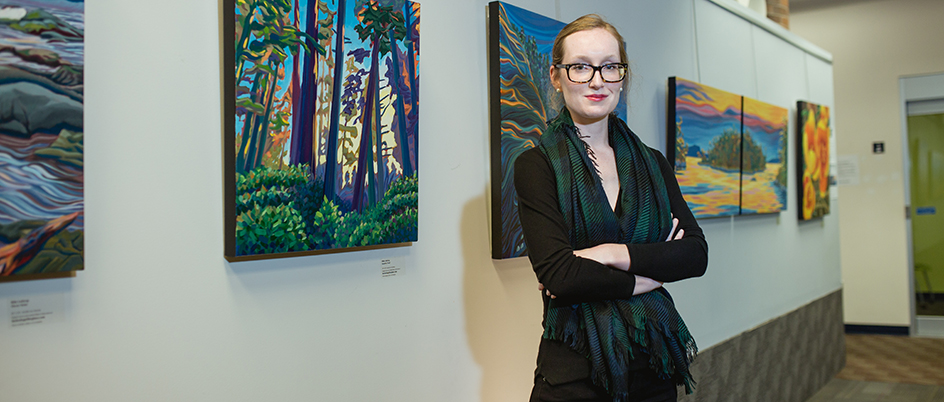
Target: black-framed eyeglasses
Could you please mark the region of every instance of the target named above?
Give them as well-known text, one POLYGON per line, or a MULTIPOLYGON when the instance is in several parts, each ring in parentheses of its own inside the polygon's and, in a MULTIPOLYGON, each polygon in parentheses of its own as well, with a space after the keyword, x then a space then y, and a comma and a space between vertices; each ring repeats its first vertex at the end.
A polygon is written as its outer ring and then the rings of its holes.
POLYGON ((595 66, 584 63, 572 63, 570 64, 557 64, 553 67, 566 69, 568 79, 575 83, 585 83, 590 82, 593 78, 594 74, 599 71, 603 82, 613 83, 623 81, 629 64, 623 63, 609 63, 599 66, 595 66))

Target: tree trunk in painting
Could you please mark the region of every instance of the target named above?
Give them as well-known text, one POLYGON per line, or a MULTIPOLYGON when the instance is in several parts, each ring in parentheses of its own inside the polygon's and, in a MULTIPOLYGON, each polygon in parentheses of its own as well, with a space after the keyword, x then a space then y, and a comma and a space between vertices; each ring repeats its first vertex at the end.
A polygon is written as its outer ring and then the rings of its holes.
POLYGON ((412 137, 412 143, 407 146, 412 146, 412 155, 417 156, 418 162, 418 134, 417 125, 415 120, 418 113, 418 80, 416 79, 415 64, 415 57, 419 47, 414 47, 412 9, 412 3, 408 1, 404 3, 404 16, 406 31, 406 37, 405 42, 407 49, 408 80, 410 89, 410 98, 411 106, 410 115, 415 116, 410 120, 407 115, 408 130, 412 137))
POLYGON ((373 199, 369 200, 369 205, 374 205, 376 201, 381 199, 386 186, 385 180, 386 174, 386 168, 383 159, 383 143, 381 125, 381 117, 379 96, 377 96, 373 107, 378 111, 375 115, 374 122, 375 131, 374 158, 377 164, 377 173, 375 177, 371 177, 372 180, 370 184, 372 189, 369 194, 374 195, 373 199))
POLYGON ((270 81, 265 110, 260 126, 258 137, 257 151, 255 160, 252 169, 247 169, 248 172, 262 165, 263 157, 266 151, 269 135, 270 124, 274 102, 275 95, 277 88, 278 75, 274 73, 278 68, 278 66, 272 66, 273 71, 270 75, 270 81))
POLYGON ((268 127, 268 116, 271 111, 271 98, 273 97, 277 79, 272 72, 265 75, 268 79, 264 83, 262 90, 263 92, 260 101, 265 102, 263 114, 254 118, 254 123, 252 126, 250 143, 248 147, 249 151, 246 158, 244 171, 249 172, 258 167, 257 161, 261 161, 261 155, 264 151, 266 138, 265 137, 268 127))
MULTIPOLYGON (((299 60, 301 55, 308 52, 303 52, 303 47, 299 45, 300 51, 293 58, 293 65, 291 86, 292 92, 292 129, 291 142, 289 147, 290 163, 294 164, 297 163, 299 140, 300 132, 297 125, 299 113, 300 99, 301 94, 300 87, 299 60)), ((296 28, 300 29, 299 4, 299 0, 294 0, 294 23, 296 28)))
MULTIPOLYGON (((382 117, 382 110, 380 104, 379 66, 379 59, 377 62, 376 76, 377 81, 373 83, 375 88, 373 122, 373 136, 376 146, 372 148, 373 156, 379 164, 381 161, 380 155, 383 142, 382 135, 383 135, 381 123, 382 117)), ((383 179, 378 180, 377 176, 368 176, 369 180, 368 193, 368 205, 373 206, 382 195, 383 179)), ((383 57, 378 53, 377 58, 383 57)))
POLYGON ((332 91, 332 97, 329 129, 327 134, 326 159, 324 183, 326 196, 330 194, 328 200, 333 200, 336 172, 338 144, 338 137, 340 113, 342 107, 340 99, 342 91, 341 78, 342 80, 344 61, 344 32, 345 12, 346 4, 345 0, 338 0, 338 6, 336 18, 336 31, 335 60, 332 91))
MULTIPOLYGON (((248 110, 247 110, 245 114, 244 124, 241 136, 241 144, 237 151, 236 169, 238 173, 245 173, 245 166, 249 150, 250 140, 252 133, 251 127, 253 126, 255 114, 248 110)), ((254 97, 258 91, 260 81, 257 76, 254 80, 250 93, 250 98, 254 97)))
MULTIPOLYGON (((290 163, 294 165, 309 163, 311 178, 315 177, 317 158, 313 157, 314 149, 312 140, 314 136, 313 123, 317 83, 315 69, 315 63, 317 59, 317 51, 305 52, 301 77, 301 86, 298 98, 298 103, 293 103, 293 123, 292 143, 290 153, 290 163)), ((317 13, 318 1, 313 1, 308 4, 306 15, 306 25, 305 32, 317 40, 318 36, 317 13)), ((316 48, 312 42, 311 50, 316 48)))
POLYGON ((398 119, 399 138, 398 140, 401 153, 403 169, 403 176, 408 177, 413 175, 413 167, 411 161, 410 154, 409 137, 406 126, 406 115, 404 112, 404 97, 400 92, 400 87, 399 82, 401 78, 398 56, 398 52, 394 35, 394 29, 388 30, 390 41, 393 71, 394 82, 390 83, 393 90, 391 94, 396 93, 397 99, 394 105, 398 119))
POLYGON ((252 3, 248 10, 249 10, 242 22, 243 31, 235 52, 235 59, 238 63, 236 71, 236 81, 237 85, 242 81, 245 68, 245 61, 241 60, 245 51, 247 50, 251 35, 250 23, 252 19, 255 3, 252 3))
POLYGON ((365 100, 364 111, 362 123, 361 141, 358 150, 358 158, 357 167, 355 171, 354 189, 352 199, 352 209, 362 212, 363 208, 365 170, 365 165, 369 160, 370 153, 368 146, 367 136, 372 135, 372 116, 374 112, 379 113, 379 110, 374 110, 374 103, 379 91, 377 91, 377 83, 379 48, 378 44, 379 38, 378 37, 372 45, 371 62, 371 69, 368 76, 367 96, 365 100))

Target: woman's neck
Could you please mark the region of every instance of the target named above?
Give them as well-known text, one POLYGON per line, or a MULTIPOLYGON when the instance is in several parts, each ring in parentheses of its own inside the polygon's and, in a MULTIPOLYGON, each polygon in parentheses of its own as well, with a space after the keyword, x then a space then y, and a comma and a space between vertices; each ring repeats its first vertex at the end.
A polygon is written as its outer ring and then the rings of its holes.
POLYGON ((574 123, 578 130, 584 142, 591 146, 591 148, 596 149, 609 146, 608 129, 608 118, 605 118, 588 124, 574 123))

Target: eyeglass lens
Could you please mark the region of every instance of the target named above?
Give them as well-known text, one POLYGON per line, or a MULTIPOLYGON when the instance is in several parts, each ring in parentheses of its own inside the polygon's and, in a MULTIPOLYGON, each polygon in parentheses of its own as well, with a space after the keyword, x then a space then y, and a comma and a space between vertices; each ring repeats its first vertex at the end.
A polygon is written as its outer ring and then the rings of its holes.
POLYGON ((572 64, 567 70, 569 79, 577 83, 589 82, 598 69, 603 80, 607 82, 617 82, 622 80, 626 70, 621 66, 617 64, 608 64, 601 66, 593 66, 585 64, 572 64))

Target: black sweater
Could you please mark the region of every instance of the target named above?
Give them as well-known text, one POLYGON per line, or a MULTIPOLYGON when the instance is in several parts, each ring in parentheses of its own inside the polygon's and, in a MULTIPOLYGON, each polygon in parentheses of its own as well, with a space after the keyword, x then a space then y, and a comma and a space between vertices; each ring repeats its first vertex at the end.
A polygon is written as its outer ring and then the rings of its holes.
MULTIPOLYGON (((539 282, 562 302, 571 303, 612 299, 627 299, 632 297, 635 284, 635 274, 666 283, 703 275, 706 269, 708 249, 703 233, 682 196, 672 168, 662 154, 654 148, 666 184, 672 212, 679 221, 678 228, 685 231, 683 239, 649 244, 627 244, 632 265, 628 272, 609 267, 592 260, 576 257, 568 239, 568 231, 558 204, 555 175, 549 159, 536 147, 521 154, 515 162, 514 181, 518 197, 519 216, 530 260, 539 282)), ((559 342, 542 339, 538 357, 537 373, 554 385, 589 377, 589 361, 559 342)), ((645 367, 645 362, 639 361, 631 366, 635 368, 645 367)), ((545 294, 544 301, 546 312, 549 299, 545 294)))

